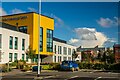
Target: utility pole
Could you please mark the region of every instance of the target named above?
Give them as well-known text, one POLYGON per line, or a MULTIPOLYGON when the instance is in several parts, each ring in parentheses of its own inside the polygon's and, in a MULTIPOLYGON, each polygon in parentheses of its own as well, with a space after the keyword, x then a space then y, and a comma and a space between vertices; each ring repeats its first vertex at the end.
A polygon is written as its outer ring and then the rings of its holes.
POLYGON ((37 77, 40 77, 40 59, 41 61, 40 56, 40 18, 41 14, 40 16, 41 12, 41 0, 39 0, 39 9, 38 22, 38 73, 37 77))

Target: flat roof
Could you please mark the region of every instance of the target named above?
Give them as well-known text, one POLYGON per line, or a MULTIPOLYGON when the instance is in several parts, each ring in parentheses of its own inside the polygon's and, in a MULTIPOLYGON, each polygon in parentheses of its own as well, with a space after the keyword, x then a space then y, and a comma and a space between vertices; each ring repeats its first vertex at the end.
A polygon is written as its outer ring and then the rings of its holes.
POLYGON ((59 39, 55 37, 53 37, 53 41, 55 41, 67 44, 67 41, 59 39))
POLYGON ((0 22, 0 27, 3 28, 9 29, 14 31, 18 31, 16 26, 11 25, 6 23, 0 22))
POLYGON ((36 12, 28 12, 24 13, 12 14, 8 15, 0 16, 1 17, 13 16, 17 15, 28 14, 33 13, 44 16, 49 18, 54 19, 54 18, 41 14, 40 14, 36 12))

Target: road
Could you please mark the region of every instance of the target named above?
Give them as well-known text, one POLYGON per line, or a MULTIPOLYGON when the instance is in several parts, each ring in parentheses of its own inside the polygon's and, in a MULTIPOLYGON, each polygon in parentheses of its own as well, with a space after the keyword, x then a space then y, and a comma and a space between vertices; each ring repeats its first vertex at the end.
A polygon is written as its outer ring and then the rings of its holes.
POLYGON ((74 72, 66 71, 62 71, 60 72, 43 72, 40 74, 40 78, 39 79, 35 76, 37 76, 37 73, 36 72, 32 72, 22 73, 14 75, 10 74, 12 75, 7 75, 2 77, 2 80, 36 80, 36 79, 40 80, 40 79, 45 80, 120 80, 120 75, 119 77, 120 73, 105 72, 91 71, 87 72, 81 71, 74 72))

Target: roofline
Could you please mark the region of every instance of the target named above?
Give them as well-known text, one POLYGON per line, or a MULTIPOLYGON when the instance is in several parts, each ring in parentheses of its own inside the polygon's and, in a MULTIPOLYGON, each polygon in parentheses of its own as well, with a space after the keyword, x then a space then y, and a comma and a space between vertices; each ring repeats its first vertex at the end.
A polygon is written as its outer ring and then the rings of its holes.
POLYGON ((36 12, 25 12, 27 13, 23 13, 13 14, 1 16, 0 17, 4 17, 17 15, 26 14, 34 13, 40 15, 53 19, 54 19, 54 18, 41 14, 40 14, 36 12))

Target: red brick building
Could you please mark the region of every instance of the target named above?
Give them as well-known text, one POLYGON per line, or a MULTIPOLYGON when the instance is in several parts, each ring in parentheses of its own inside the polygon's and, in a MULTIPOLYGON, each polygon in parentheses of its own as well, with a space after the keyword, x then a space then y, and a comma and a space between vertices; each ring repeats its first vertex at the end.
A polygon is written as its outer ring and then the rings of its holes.
POLYGON ((113 48, 115 56, 115 60, 116 62, 120 62, 120 44, 114 44, 113 48))

